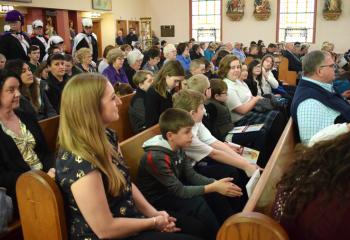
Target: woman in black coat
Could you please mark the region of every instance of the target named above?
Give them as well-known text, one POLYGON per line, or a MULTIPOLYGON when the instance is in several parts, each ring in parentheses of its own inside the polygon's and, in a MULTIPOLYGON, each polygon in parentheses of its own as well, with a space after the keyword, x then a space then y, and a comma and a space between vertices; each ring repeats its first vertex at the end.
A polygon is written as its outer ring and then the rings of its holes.
POLYGON ((33 115, 15 109, 19 107, 20 91, 19 93, 20 83, 16 75, 3 70, 0 74, 0 187, 5 187, 10 197, 15 201, 15 187, 17 179, 21 174, 32 169, 48 171, 49 175, 54 176, 54 170, 50 169, 53 165, 53 156, 49 151, 44 136, 36 119, 33 115))

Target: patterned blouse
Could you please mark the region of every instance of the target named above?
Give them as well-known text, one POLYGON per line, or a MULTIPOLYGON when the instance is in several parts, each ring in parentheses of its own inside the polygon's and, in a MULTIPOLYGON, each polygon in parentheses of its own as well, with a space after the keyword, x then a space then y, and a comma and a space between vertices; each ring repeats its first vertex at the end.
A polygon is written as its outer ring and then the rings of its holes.
POLYGON ((43 166, 34 150, 36 145, 36 142, 34 137, 31 132, 27 129, 25 124, 23 124, 20 120, 20 126, 21 134, 20 136, 15 133, 4 125, 4 124, 0 122, 3 131, 12 138, 20 152, 24 160, 29 166, 31 169, 40 170, 44 167, 43 166))
MULTIPOLYGON (((94 239, 99 239, 88 225, 78 207, 70 188, 73 183, 83 177, 90 172, 96 170, 96 166, 66 150, 60 149, 56 162, 56 180, 61 188, 66 208, 67 224, 69 227, 69 239, 83 239, 87 240, 94 239)), ((132 188, 130 175, 121 155, 119 155, 119 159, 114 159, 112 160, 115 165, 121 172, 124 176, 126 180, 126 187, 119 196, 114 197, 108 193, 108 178, 101 172, 104 187, 109 207, 113 217, 121 217, 138 218, 143 217, 136 208, 132 195, 132 188)), ((116 134, 111 130, 107 130, 106 133, 111 143, 115 146, 116 152, 118 148, 118 142, 116 134)))

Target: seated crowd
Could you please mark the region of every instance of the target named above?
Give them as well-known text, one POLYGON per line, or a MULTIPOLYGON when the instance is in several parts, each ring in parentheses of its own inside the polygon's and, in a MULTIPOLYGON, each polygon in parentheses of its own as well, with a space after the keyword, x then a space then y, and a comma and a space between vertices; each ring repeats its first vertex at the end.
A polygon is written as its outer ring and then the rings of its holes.
MULTIPOLYGON (((11 34, 21 32, 21 21, 14 20, 9 14, 10 32, 0 36, 0 188, 6 188, 14 204, 14 214, 18 214, 15 190, 16 181, 21 174, 30 170, 42 170, 55 179, 65 200, 68 232, 71 239, 121 238, 126 239, 215 239, 218 229, 228 217, 243 210, 248 198, 245 186, 255 171, 263 171, 289 118, 293 119, 300 143, 295 161, 277 186, 279 191, 275 203, 274 218, 282 224, 292 239, 348 239, 350 207, 347 203, 349 195, 348 171, 350 106, 349 52, 341 56, 334 53, 334 45, 327 41, 320 50, 308 52, 309 45, 298 43, 271 43, 266 47, 262 39, 245 47, 240 43, 196 43, 193 39, 175 45, 154 37, 153 45, 146 49, 132 29, 126 40, 119 31, 116 46, 110 45, 105 48, 102 59, 98 59, 94 51, 95 43, 91 47, 75 42, 71 55, 65 52, 63 39, 58 36, 50 37, 47 48, 38 46, 37 37, 30 37, 23 33, 26 44, 20 46, 26 54, 9 48, 11 34), (122 103, 119 97, 128 94, 134 94, 128 109, 128 116, 134 135, 158 124, 161 133, 143 142, 144 155, 141 159, 136 179, 132 179, 120 149, 117 133, 106 127, 119 119, 118 109, 122 103), (50 152, 38 121, 60 115, 56 153, 50 152), (297 86, 289 85, 279 78, 279 65, 283 59, 288 59, 288 70, 297 72, 297 86), (247 146, 261 152, 255 164, 242 157, 241 148, 236 146, 247 146), (262 124, 258 131, 231 133, 234 127, 254 125, 262 124), (324 221, 314 221, 320 217, 324 221)), ((42 36, 42 22, 37 20, 33 22, 34 35, 42 36)), ((91 31, 90 22, 83 22, 84 33, 91 31)))

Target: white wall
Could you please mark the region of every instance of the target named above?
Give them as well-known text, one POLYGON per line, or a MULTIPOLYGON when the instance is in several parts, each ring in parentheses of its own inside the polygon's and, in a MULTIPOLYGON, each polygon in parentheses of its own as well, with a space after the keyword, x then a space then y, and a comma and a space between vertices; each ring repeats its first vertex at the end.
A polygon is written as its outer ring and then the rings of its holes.
MULTIPOLYGON (((260 39, 264 40, 265 44, 276 41, 277 6, 277 0, 270 0, 272 11, 270 18, 266 21, 256 21, 253 15, 254 5, 253 0, 246 0, 245 14, 242 20, 238 22, 231 21, 229 17, 226 16, 225 11, 226 0, 222 0, 223 4, 222 29, 223 33, 222 37, 224 42, 231 41, 238 41, 247 44, 252 40, 256 41, 260 39)), ((175 38, 163 38, 171 42, 180 42, 190 39, 189 28, 189 0, 145 0, 146 15, 152 17, 152 27, 160 37, 160 25, 175 25, 175 38)), ((343 52, 350 48, 350 34, 347 34, 350 23, 350 0, 343 1, 343 13, 337 21, 326 21, 322 15, 324 0, 317 0, 316 33, 316 42, 310 48, 315 49, 320 48, 323 41, 330 41, 336 44, 335 52, 343 52)))
POLYGON ((144 0, 145 4, 145 12, 148 16, 152 17, 152 30, 154 30, 157 36, 160 37, 160 25, 175 25, 175 37, 167 38, 160 38, 166 40, 170 43, 177 43, 183 41, 189 41, 189 0, 144 0))

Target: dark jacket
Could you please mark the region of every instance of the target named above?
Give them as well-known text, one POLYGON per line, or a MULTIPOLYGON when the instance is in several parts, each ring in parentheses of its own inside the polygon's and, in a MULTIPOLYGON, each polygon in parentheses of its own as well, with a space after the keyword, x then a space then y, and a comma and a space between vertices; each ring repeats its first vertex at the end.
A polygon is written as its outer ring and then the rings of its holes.
MULTIPOLYGON (((35 45, 39 47, 40 49, 40 55, 39 62, 41 62, 46 54, 46 48, 44 44, 41 40, 36 37, 38 36, 33 36, 29 39, 31 40, 31 45, 35 45)), ((46 43, 48 43, 48 39, 44 36, 42 37, 45 39, 46 43)))
POLYGON ((291 71, 296 71, 297 73, 302 71, 302 64, 299 58, 291 52, 287 50, 286 50, 282 52, 283 56, 287 58, 288 60, 288 70, 291 71))
POLYGON ((136 92, 131 101, 128 111, 129 116, 129 120, 131 124, 132 129, 134 133, 138 133, 146 129, 145 122, 145 102, 146 92, 139 88, 138 89, 137 87, 136 92))
POLYGON ((135 89, 138 87, 134 84, 133 79, 134 74, 135 76, 136 71, 129 65, 127 61, 124 61, 123 67, 125 71, 125 73, 128 79, 129 84, 135 89))
MULTIPOLYGON (((97 63, 98 57, 98 44, 96 38, 95 39, 94 34, 92 34, 89 36, 84 32, 81 34, 84 34, 88 36, 89 37, 91 37, 92 53, 92 60, 96 63, 97 63)), ((85 38, 82 38, 80 42, 77 45, 75 51, 77 51, 81 48, 90 48, 89 44, 85 38)))
POLYGON ((224 142, 226 134, 235 127, 231 117, 230 111, 228 108, 225 104, 213 99, 209 99, 206 104, 205 107, 208 113, 209 113, 209 117, 212 128, 213 129, 209 129, 213 135, 214 136, 220 140, 224 142))
POLYGON ((132 42, 134 42, 138 41, 138 36, 135 34, 131 34, 130 32, 126 37, 126 43, 132 46, 132 42))
POLYGON ((119 36, 117 37, 116 38, 116 44, 120 46, 124 44, 126 44, 126 40, 122 35, 121 37, 119 36))
MULTIPOLYGON (((3 131, 0 126, 0 187, 4 187, 7 188, 8 194, 15 200, 16 195, 15 192, 15 186, 17 178, 23 173, 28 171, 31 169, 28 165, 24 160, 21 154, 12 138, 3 131)), ((19 118, 26 126, 28 130, 32 133, 34 137, 36 142, 35 151, 39 159, 43 165, 43 171, 47 172, 53 165, 53 154, 49 152, 48 147, 43 134, 39 125, 36 119, 32 115, 25 113, 21 111, 14 111, 19 118)))
POLYGON ((158 123, 159 122, 159 118, 162 112, 169 108, 172 108, 173 104, 172 99, 172 93, 171 93, 167 91, 166 94, 166 99, 162 96, 155 90, 153 86, 151 86, 148 90, 146 94, 145 101, 145 123, 147 128, 152 126, 158 123))
POLYGON ((306 100, 311 98, 316 100, 320 102, 326 106, 336 111, 340 112, 340 116, 336 118, 336 123, 346 122, 350 122, 350 104, 340 95, 336 93, 332 93, 313 83, 302 79, 299 83, 292 101, 291 110, 291 114, 297 128, 297 111, 299 104, 306 100))
MULTIPOLYGON (((0 37, 0 54, 1 52, 5 56, 7 60, 16 59, 21 59, 24 61, 28 61, 29 59, 20 42, 20 41, 9 32, 0 37)), ((30 40, 28 36, 24 33, 22 33, 23 38, 28 42, 28 49, 30 44, 30 40)))
POLYGON ((56 111, 59 114, 61 96, 63 89, 67 81, 67 76, 64 76, 64 78, 61 82, 54 77, 51 72, 49 72, 47 82, 47 86, 46 93, 53 107, 56 111))
POLYGON ((161 135, 158 135, 146 141, 143 146, 145 153, 140 162, 137 178, 137 184, 141 191, 150 202, 152 203, 166 196, 176 196, 180 198, 189 198, 205 194, 204 193, 204 186, 213 182, 215 179, 208 178, 197 173, 192 167, 191 162, 182 149, 175 151, 172 150, 169 144, 161 135), (184 183, 188 184, 186 187, 184 183))

